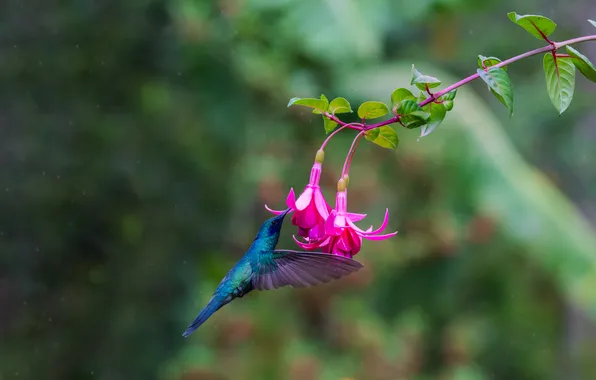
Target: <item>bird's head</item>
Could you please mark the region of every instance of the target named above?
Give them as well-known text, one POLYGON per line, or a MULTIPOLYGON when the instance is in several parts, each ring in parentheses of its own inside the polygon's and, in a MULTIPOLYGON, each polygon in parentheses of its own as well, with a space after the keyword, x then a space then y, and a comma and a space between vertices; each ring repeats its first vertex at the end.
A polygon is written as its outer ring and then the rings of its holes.
POLYGON ((260 228, 255 240, 261 238, 276 236, 278 236, 281 230, 285 216, 292 210, 289 208, 284 211, 284 212, 265 221, 260 228))

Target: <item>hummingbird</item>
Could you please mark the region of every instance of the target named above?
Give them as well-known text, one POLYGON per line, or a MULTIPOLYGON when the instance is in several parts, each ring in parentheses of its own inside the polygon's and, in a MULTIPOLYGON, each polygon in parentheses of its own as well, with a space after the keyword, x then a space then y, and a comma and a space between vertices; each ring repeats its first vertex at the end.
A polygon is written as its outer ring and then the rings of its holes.
POLYGON ((218 310, 236 298, 242 297, 253 290, 270 290, 288 286, 295 288, 308 287, 324 283, 340 278, 357 271, 363 267, 360 263, 350 258, 319 252, 284 250, 275 250, 277 245, 284 218, 291 209, 289 208, 282 213, 265 221, 260 228, 252 244, 244 255, 227 274, 219 284, 210 300, 184 332, 183 337, 187 337, 191 334, 218 310))

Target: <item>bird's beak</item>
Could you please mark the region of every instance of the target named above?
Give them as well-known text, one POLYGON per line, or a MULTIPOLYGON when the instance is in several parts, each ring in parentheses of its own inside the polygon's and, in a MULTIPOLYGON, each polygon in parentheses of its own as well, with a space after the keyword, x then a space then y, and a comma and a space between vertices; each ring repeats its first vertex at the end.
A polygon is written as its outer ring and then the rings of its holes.
POLYGON ((291 213, 292 209, 289 208, 285 210, 282 213, 275 216, 270 219, 270 220, 274 220, 282 222, 287 214, 291 213))

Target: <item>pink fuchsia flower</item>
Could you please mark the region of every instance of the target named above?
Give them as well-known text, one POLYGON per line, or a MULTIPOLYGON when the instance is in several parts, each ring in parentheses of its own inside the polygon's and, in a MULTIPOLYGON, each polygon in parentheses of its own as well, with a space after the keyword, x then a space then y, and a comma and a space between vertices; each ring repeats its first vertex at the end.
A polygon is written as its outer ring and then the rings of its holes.
POLYGON ((342 178, 338 183, 338 191, 336 197, 336 202, 335 209, 331 211, 325 223, 325 231, 326 237, 317 241, 311 241, 304 243, 299 241, 295 238, 298 245, 302 248, 308 250, 321 250, 322 252, 349 257, 356 255, 361 249, 363 238, 370 240, 385 240, 397 234, 397 232, 386 234, 379 234, 386 228, 388 221, 388 210, 386 210, 385 216, 381 226, 374 231, 372 226, 365 231, 356 226, 354 222, 363 219, 366 215, 347 213, 347 196, 346 181, 342 178))
MULTIPOLYGON (((319 239, 325 237, 325 231, 324 226, 331 210, 323 195, 319 185, 322 169, 322 164, 324 160, 324 150, 318 150, 316 156, 315 161, 311 170, 309 182, 302 194, 296 199, 293 187, 290 191, 287 197, 286 202, 287 207, 294 211, 292 218, 292 224, 298 227, 298 235, 308 239, 319 239)), ((284 212, 270 209, 266 204, 266 209, 274 214, 278 215, 284 212)))
MULTIPOLYGON (((319 184, 322 170, 322 164, 324 160, 324 150, 319 150, 316 155, 314 164, 311 170, 309 183, 306 186, 302 194, 296 199, 293 187, 290 191, 287 197, 286 202, 287 207, 294 211, 291 221, 293 225, 298 226, 298 235, 306 239, 307 242, 318 240, 326 237, 325 230, 325 223, 329 216, 332 209, 328 204, 323 195, 319 184)), ((363 219, 366 215, 349 213, 350 217, 355 221, 363 219)), ((284 210, 279 211, 270 209, 266 204, 267 210, 277 215, 282 214, 284 210)))

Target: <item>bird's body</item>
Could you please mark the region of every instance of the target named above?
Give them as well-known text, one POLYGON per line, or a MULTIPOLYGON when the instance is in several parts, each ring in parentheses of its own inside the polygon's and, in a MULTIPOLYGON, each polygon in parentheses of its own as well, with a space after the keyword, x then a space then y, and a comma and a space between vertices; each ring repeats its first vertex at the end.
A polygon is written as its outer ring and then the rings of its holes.
POLYGON ((265 290, 274 289, 288 285, 294 287, 307 287, 327 282, 344 276, 360 269, 363 265, 351 259, 323 253, 282 250, 275 250, 284 218, 289 209, 284 213, 269 219, 262 225, 254 241, 245 254, 234 266, 220 282, 211 299, 182 335, 186 338, 219 309, 236 298, 241 297, 253 290, 265 290))

